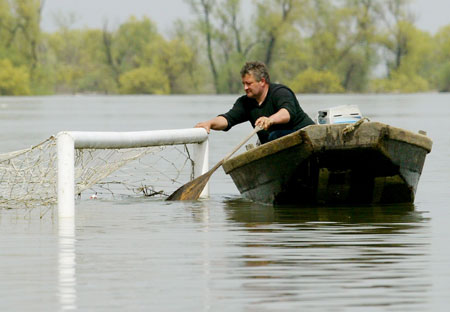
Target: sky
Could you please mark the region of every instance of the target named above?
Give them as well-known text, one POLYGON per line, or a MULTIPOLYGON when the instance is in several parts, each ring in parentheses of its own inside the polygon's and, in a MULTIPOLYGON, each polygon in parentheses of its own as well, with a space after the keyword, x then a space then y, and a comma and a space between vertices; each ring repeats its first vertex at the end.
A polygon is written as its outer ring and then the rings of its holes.
MULTIPOLYGON (((45 0, 45 4, 43 12, 42 27, 44 31, 52 32, 58 28, 55 16, 63 16, 68 17, 71 13, 75 18, 75 22, 72 27, 81 28, 102 28, 106 20, 110 27, 116 27, 125 21, 132 15, 138 17, 147 16, 156 23, 159 31, 164 33, 169 31, 173 22, 178 18, 185 19, 193 18, 192 12, 184 0, 69 0, 45 0)), ((419 29, 428 31, 433 34, 442 26, 450 24, 450 0, 413 0, 412 9, 417 15, 417 25, 419 29)), ((244 0, 244 11, 251 7, 251 0, 244 0)))

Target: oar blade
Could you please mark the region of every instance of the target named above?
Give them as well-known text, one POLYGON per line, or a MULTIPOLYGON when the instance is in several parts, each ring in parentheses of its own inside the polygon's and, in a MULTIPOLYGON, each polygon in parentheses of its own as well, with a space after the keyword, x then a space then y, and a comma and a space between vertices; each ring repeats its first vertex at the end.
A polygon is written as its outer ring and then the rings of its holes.
POLYGON ((208 172, 185 184, 179 188, 169 196, 166 200, 197 200, 208 182, 212 172, 208 172))
POLYGON ((214 167, 204 174, 191 181, 187 183, 182 186, 169 196, 166 200, 197 200, 204 188, 208 182, 210 177, 214 172, 217 169, 256 133, 263 129, 259 127, 256 127, 239 145, 235 147, 233 151, 229 153, 226 157, 217 163, 214 167))

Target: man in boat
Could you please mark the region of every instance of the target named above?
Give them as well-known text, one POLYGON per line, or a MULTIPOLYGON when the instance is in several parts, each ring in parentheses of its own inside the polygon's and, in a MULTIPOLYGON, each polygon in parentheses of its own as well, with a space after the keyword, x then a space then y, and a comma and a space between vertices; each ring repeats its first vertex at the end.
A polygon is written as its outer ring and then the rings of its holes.
POLYGON ((203 127, 209 133, 211 129, 228 131, 233 126, 249 120, 253 127, 259 126, 265 130, 258 132, 259 142, 263 144, 298 130, 306 126, 314 124, 312 120, 302 109, 293 91, 284 85, 271 83, 268 71, 266 65, 261 62, 247 62, 242 68, 240 73, 242 81, 246 94, 238 98, 232 108, 226 114, 221 114, 210 120, 198 123, 195 127, 203 127))

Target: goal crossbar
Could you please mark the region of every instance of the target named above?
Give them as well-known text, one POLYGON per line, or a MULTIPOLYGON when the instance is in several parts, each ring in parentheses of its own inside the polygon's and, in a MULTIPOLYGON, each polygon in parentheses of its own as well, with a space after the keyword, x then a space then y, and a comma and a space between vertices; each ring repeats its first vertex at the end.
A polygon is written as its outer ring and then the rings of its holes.
MULTIPOLYGON (((57 134, 57 164, 58 168, 57 189, 58 214, 60 218, 74 217, 75 211, 75 149, 110 149, 133 148, 170 145, 193 144, 194 148, 194 178, 208 171, 208 159, 209 155, 208 146, 208 135, 205 129, 201 128, 190 128, 186 129, 178 129, 128 132, 101 132, 79 131, 64 131, 57 134)), ((207 186, 202 194, 203 197, 209 195, 207 186)))

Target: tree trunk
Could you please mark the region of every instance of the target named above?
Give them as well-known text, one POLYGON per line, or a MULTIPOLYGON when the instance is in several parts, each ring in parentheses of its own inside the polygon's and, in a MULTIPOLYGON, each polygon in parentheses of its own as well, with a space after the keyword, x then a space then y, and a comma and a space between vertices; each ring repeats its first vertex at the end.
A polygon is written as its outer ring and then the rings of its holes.
POLYGON ((270 30, 270 35, 268 40, 268 44, 265 57, 265 63, 268 68, 270 68, 275 47, 276 43, 278 39, 279 32, 279 28, 287 21, 290 11, 291 13, 292 7, 292 0, 284 0, 281 4, 282 14, 281 23, 274 29, 270 30))
POLYGON ((215 92, 218 93, 219 91, 218 75, 216 67, 213 56, 212 45, 212 31, 209 16, 211 12, 211 8, 207 0, 201 0, 201 3, 204 15, 205 33, 207 45, 207 52, 208 58, 210 65, 211 72, 213 76, 213 80, 215 89, 215 92))

